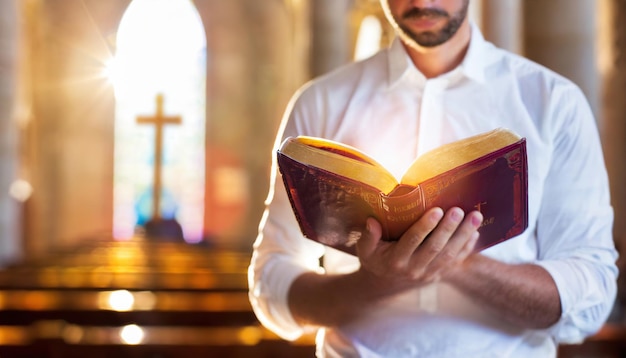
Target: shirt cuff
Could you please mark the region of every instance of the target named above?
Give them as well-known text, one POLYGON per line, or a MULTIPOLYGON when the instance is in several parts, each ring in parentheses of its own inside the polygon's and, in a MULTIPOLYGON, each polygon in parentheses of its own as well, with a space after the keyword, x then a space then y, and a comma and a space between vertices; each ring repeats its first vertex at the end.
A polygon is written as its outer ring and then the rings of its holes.
POLYGON ((255 273, 251 267, 249 273, 249 284, 254 288, 249 293, 251 304, 260 322, 266 327, 282 338, 291 341, 295 340, 305 333, 305 328, 298 324, 292 315, 288 303, 288 298, 289 290, 293 282, 297 277, 306 272, 310 272, 310 269, 286 263, 274 262, 265 266, 262 272, 255 273), (264 280, 258 280, 254 287, 254 274, 264 275, 264 280))
POLYGON ((556 285, 560 297, 562 313, 558 322, 548 329, 548 333, 559 343, 580 343, 588 336, 597 332, 606 320, 611 309, 615 294, 611 288, 598 283, 604 281, 596 276, 601 273, 602 269, 596 272, 589 268, 589 263, 582 260, 566 260, 562 261, 549 260, 535 263, 544 268, 552 277, 556 285))

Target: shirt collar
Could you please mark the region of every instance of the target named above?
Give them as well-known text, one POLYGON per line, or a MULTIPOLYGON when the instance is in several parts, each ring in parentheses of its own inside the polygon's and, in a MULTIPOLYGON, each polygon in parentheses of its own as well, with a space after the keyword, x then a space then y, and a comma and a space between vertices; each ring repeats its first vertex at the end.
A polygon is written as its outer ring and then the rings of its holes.
MULTIPOLYGON (((468 49, 465 57, 459 66, 450 72, 460 71, 465 77, 484 84, 488 53, 490 44, 485 40, 478 26, 471 22, 471 37, 468 49)), ((413 71, 418 73, 420 77, 425 77, 414 66, 400 39, 396 36, 391 45, 388 52, 389 76, 389 86, 393 86, 409 73, 413 71)))

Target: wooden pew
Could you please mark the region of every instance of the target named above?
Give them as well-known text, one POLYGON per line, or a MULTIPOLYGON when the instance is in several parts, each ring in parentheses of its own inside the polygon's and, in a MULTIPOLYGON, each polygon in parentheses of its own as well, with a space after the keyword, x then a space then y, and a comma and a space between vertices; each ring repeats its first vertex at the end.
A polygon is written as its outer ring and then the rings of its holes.
POLYGON ((296 342, 285 342, 261 326, 252 312, 247 295, 247 269, 251 253, 168 242, 157 242, 137 239, 128 242, 107 241, 89 242, 81 246, 56 252, 47 257, 17 264, 0 271, 0 357, 197 357, 295 357, 314 357, 314 344, 312 336, 296 342))

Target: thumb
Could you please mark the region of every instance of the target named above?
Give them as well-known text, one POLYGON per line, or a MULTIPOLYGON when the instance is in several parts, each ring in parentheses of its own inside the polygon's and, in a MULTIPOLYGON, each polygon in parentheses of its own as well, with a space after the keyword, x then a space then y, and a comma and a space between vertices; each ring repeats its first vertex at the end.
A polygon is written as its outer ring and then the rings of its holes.
POLYGON ((356 246, 359 257, 366 257, 370 255, 374 252, 380 241, 382 236, 382 228, 380 223, 376 219, 369 217, 366 221, 366 226, 364 231, 361 237, 358 241, 356 246))

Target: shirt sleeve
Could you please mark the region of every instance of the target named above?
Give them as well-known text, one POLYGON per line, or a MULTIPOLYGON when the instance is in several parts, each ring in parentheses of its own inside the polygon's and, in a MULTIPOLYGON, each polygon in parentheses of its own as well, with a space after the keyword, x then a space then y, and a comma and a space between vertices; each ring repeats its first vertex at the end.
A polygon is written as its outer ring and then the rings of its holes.
MULTIPOLYGON (((271 185, 266 203, 266 208, 259 226, 259 233, 253 247, 253 253, 248 272, 249 296, 252 307, 257 317, 263 325, 284 339, 289 340, 295 340, 306 332, 306 327, 302 327, 294 320, 288 305, 288 293, 293 281, 304 272, 314 272, 323 273, 323 269, 320 265, 320 259, 324 253, 324 246, 306 238, 302 234, 298 223, 293 212, 276 163, 275 152, 283 137, 283 130, 286 135, 295 135, 294 123, 283 120, 282 126, 278 133, 273 152, 271 185)), ((293 112, 288 107, 287 116, 294 116, 293 112)))
POLYGON ((550 129, 553 149, 549 172, 546 178, 537 227, 537 235, 539 242, 539 264, 550 273, 558 289, 561 299, 562 315, 559 321, 549 330, 556 342, 575 343, 598 331, 605 322, 613 306, 617 291, 616 282, 618 271, 616 265, 617 253, 612 236, 613 212, 610 202, 609 185, 600 142, 593 116, 582 93, 577 89, 570 86, 563 92, 559 102, 554 105, 554 126, 550 129))
POLYGON ((292 340, 299 338, 305 331, 304 327, 299 326, 293 318, 288 306, 288 294, 290 286, 297 277, 303 273, 313 271, 321 273, 322 269, 319 264, 319 259, 323 253, 321 245, 302 237, 297 223, 289 205, 282 183, 278 182, 275 186, 275 194, 271 203, 267 208, 260 225, 260 232, 254 244, 254 250, 248 273, 249 285, 249 295, 253 310, 263 325, 285 339, 292 340))

